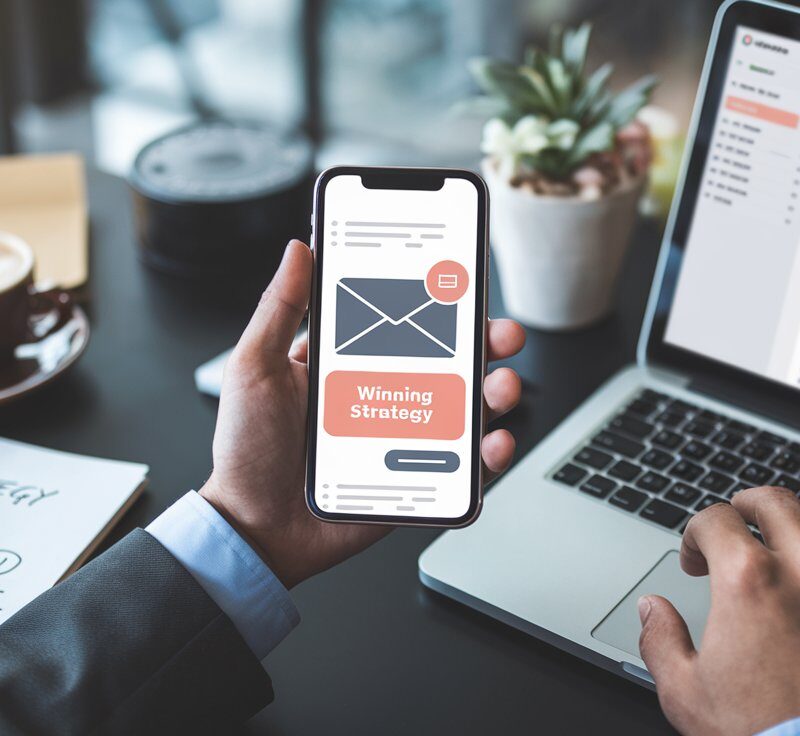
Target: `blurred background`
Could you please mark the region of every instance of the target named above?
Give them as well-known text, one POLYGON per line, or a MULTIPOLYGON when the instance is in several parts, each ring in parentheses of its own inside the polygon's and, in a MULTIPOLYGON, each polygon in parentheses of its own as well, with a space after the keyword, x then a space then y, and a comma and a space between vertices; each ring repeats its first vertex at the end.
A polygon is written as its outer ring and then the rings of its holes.
POLYGON ((589 64, 610 60, 616 65, 615 88, 651 71, 662 79, 653 102, 674 113, 683 128, 688 119, 717 0, 381 0, 0 0, 0 153, 75 149, 102 170, 125 175, 138 148, 159 134, 208 114, 267 121, 285 129, 304 128, 316 143, 316 168, 338 163, 469 165, 477 162, 481 120, 453 113, 453 105, 474 91, 465 62, 477 54, 518 61, 527 42, 543 42, 551 23, 575 24, 587 19, 595 24, 589 64))

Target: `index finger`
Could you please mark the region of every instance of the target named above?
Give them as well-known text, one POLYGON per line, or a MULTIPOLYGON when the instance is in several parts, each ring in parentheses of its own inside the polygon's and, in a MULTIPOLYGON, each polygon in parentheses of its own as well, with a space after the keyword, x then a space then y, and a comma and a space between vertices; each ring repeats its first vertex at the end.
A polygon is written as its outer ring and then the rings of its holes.
POLYGON ((681 550, 681 566, 687 574, 695 576, 710 574, 713 580, 716 571, 722 567, 734 556, 750 546, 759 544, 752 535, 743 518, 730 504, 716 504, 695 515, 690 521, 683 535, 681 550))

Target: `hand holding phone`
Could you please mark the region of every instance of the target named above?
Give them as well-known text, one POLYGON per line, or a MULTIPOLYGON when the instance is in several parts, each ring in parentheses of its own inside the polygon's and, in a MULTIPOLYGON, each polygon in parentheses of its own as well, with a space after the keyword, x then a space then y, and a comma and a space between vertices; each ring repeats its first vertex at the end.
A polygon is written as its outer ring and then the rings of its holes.
POLYGON ((486 278, 488 270, 487 191, 482 179, 469 171, 439 169, 335 168, 322 173, 316 185, 314 222, 315 276, 309 319, 309 363, 310 401, 306 498, 312 513, 324 520, 463 527, 479 514, 483 484, 480 445, 484 429, 482 390, 486 364, 486 278))
MULTIPOLYGON (((258 552, 281 582, 289 588, 363 550, 389 532, 389 526, 323 523, 309 513, 304 498, 305 454, 308 384, 306 341, 292 344, 310 297, 313 258, 308 247, 299 241, 290 242, 278 272, 269 286, 226 366, 213 448, 213 473, 200 492, 258 552)), ((511 409, 519 400, 519 379, 506 367, 487 375, 484 390, 491 418, 511 409)), ((497 320, 488 325, 489 360, 508 358, 521 349, 525 334, 517 324, 507 320, 497 320)), ((483 439, 484 479, 490 479, 509 465, 514 449, 513 438, 506 430, 491 432, 483 439)))

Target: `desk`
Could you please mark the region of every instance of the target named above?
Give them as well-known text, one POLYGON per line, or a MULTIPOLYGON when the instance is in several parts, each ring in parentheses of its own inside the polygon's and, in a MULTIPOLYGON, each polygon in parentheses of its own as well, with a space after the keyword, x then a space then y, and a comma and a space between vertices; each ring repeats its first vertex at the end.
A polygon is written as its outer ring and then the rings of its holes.
MULTIPOLYGON (((425 590, 417 580, 417 557, 437 533, 423 530, 400 530, 355 559, 298 587, 294 594, 304 622, 266 661, 276 689, 276 702, 244 727, 247 734, 415 734, 638 734, 671 734, 651 693, 425 590)), ((235 342, 249 315, 249 306, 220 306, 177 287, 174 281, 143 269, 137 260, 126 184, 116 178, 90 171, 89 187, 92 230, 90 314, 94 334, 87 352, 67 378, 27 400, 0 410, 0 435, 64 450, 149 463, 151 485, 114 532, 111 541, 146 523, 186 490, 199 487, 209 472, 216 403, 194 391, 193 368, 235 342)), ((619 367, 633 360, 635 342, 656 255, 659 235, 652 226, 641 226, 623 274, 617 313, 599 326, 570 335, 550 335, 530 331, 525 351, 511 362, 529 384, 521 407, 502 422, 518 436, 519 457, 619 367)), ((491 316, 503 313, 496 285, 491 298, 491 316)))

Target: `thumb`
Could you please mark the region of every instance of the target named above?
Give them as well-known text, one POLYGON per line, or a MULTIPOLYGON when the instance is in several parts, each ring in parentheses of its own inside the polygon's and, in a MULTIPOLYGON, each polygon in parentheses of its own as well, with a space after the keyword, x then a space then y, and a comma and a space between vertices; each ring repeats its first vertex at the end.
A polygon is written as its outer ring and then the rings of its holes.
POLYGON ((291 240, 287 246, 278 270, 263 295, 236 348, 240 358, 263 360, 265 353, 274 353, 287 356, 308 304, 311 285, 313 258, 310 248, 298 240, 291 240))
POLYGON ((639 613, 642 625, 639 643, 640 654, 655 682, 660 695, 663 690, 674 690, 679 684, 688 682, 687 670, 691 663, 695 650, 685 621, 672 604, 662 596, 648 595, 640 598, 638 602, 639 613))

